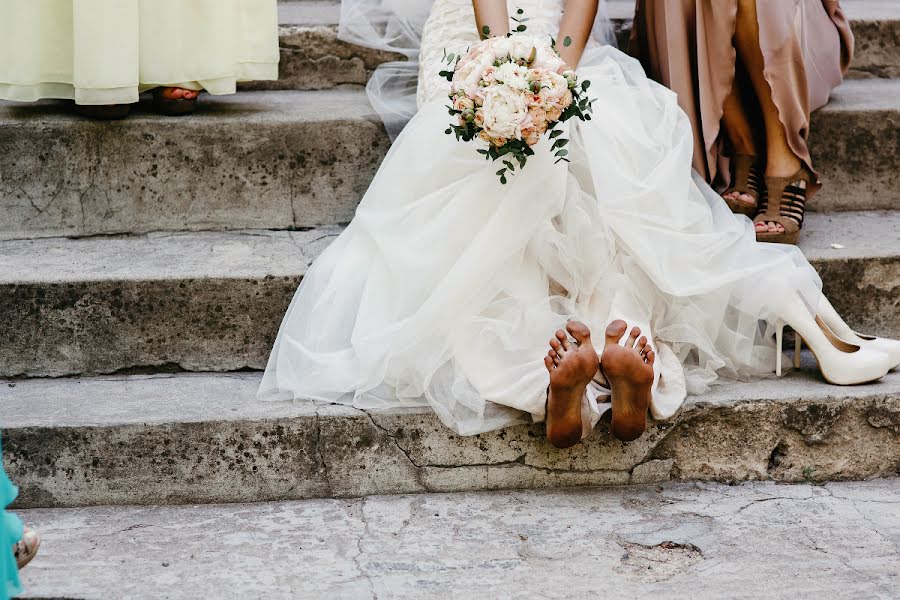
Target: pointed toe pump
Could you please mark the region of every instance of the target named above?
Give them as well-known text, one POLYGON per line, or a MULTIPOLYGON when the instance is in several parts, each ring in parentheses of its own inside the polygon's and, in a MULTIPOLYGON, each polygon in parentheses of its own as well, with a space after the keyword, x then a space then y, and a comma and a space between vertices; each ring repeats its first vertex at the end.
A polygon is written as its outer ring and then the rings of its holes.
POLYGON ((856 385, 877 380, 885 376, 893 366, 888 355, 869 346, 853 344, 838 336, 818 314, 814 317, 799 303, 790 307, 780 322, 776 324, 776 343, 777 347, 776 374, 781 377, 782 371, 783 330, 786 325, 791 327, 795 333, 795 342, 794 365, 799 368, 800 352, 803 342, 807 344, 817 361, 819 369, 826 381, 834 385, 856 385))
POLYGON ((889 339, 856 332, 846 323, 823 294, 818 308, 820 317, 836 335, 848 342, 864 347, 868 347, 883 353, 889 357, 892 370, 900 366, 900 340, 889 339))

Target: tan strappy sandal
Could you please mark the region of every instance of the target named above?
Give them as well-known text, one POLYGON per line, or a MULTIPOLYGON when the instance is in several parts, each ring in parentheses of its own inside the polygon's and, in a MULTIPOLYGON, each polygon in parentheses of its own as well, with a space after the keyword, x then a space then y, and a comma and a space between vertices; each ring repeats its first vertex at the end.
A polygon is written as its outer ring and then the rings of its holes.
POLYGON ((766 192, 760 205, 760 209, 754 220, 755 223, 779 223, 784 228, 784 232, 756 231, 757 241, 763 242, 793 244, 797 243, 804 219, 806 198, 808 191, 815 182, 815 176, 806 165, 801 165, 800 169, 793 175, 786 177, 765 177, 766 192))
POLYGON ((36 555, 40 546, 41 540, 39 534, 31 528, 25 527, 21 539, 13 545, 13 551, 17 566, 20 570, 26 566, 36 555))
POLYGON ((723 199, 734 214, 743 214, 753 218, 757 211, 760 194, 760 174, 756 157, 751 155, 738 154, 732 159, 733 169, 732 185, 723 193, 723 199), (725 196, 733 193, 749 195, 753 197, 753 202, 749 203, 736 198, 725 198, 725 196))

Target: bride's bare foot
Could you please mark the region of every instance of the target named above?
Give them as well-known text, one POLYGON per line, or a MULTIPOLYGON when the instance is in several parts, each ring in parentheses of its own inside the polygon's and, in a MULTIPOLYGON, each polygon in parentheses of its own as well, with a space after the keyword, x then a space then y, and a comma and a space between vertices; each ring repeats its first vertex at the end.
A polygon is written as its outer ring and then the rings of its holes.
POLYGON ((547 437, 551 444, 559 448, 567 448, 573 446, 580 440, 582 433, 582 422, 581 418, 582 398, 586 388, 598 370, 599 358, 591 342, 590 330, 583 323, 572 321, 567 326, 567 330, 576 343, 571 342, 567 333, 559 329, 550 343, 551 349, 543 361, 550 374, 550 387, 548 393, 546 424, 547 437))
POLYGON ((652 383, 654 379, 653 365, 655 360, 655 354, 646 337, 641 336, 641 330, 637 327, 633 328, 628 338, 621 345, 619 341, 629 327, 623 320, 616 320, 609 324, 605 333, 605 343, 600 363, 602 371, 609 383, 612 395, 612 419, 610 427, 611 434, 622 441, 633 441, 642 435, 646 428, 647 413, 650 404, 652 383))

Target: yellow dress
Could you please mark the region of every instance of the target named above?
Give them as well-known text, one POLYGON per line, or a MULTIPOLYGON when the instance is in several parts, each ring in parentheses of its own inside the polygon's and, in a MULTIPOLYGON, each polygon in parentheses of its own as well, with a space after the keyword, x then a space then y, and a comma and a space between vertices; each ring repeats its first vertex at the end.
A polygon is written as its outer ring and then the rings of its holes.
POLYGON ((158 86, 174 86, 220 94, 234 93, 238 81, 278 79, 278 25, 276 0, 0 0, 0 99, 32 101, 44 98, 74 99, 78 104, 136 103, 139 92, 158 86))

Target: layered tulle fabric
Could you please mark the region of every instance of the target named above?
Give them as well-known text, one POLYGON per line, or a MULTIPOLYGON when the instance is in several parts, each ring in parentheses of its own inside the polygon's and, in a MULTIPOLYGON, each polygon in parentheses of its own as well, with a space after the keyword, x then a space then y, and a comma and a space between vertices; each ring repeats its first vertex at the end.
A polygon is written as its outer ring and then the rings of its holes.
POLYGON ((205 90, 214 94, 234 93, 237 81, 277 79, 278 41, 276 0, 0 0, 0 99, 31 101, 43 98, 73 99, 80 104, 136 103, 140 91, 163 85, 205 90))
POLYGON ((23 524, 16 516, 4 510, 12 503, 17 494, 17 489, 9 479, 2 467, 2 451, 0 451, 0 600, 5 600, 22 592, 16 563, 12 549, 13 545, 23 536, 23 524))
MULTIPOLYGON (((422 43, 423 106, 393 144, 349 227, 311 266, 284 319, 259 392, 262 399, 311 398, 348 403, 362 408, 430 405, 448 427, 466 435, 543 416, 549 376, 542 362, 551 333, 571 319, 582 320, 600 335, 610 320, 621 318, 649 333, 659 350, 651 411, 660 419, 674 414, 688 392, 699 393, 719 377, 746 378, 771 372, 776 357, 765 324, 776 319, 780 305, 802 298, 812 307, 821 292, 819 278, 796 248, 757 244, 749 219, 734 216, 715 193, 691 173, 692 136, 689 123, 672 92, 646 78, 638 62, 612 48, 594 46, 584 55, 578 75, 593 82, 595 119, 568 127, 571 164, 555 164, 545 140, 523 170, 504 185, 498 183, 495 164, 443 132, 450 118, 445 107, 447 83, 436 75, 441 65, 429 57, 470 37, 471 5, 469 18, 456 29, 444 20, 422 43)), ((604 408, 596 387, 586 400, 595 421, 604 408)), ((560 1, 553 12, 542 16, 538 29, 558 26, 560 1)), ((460 3, 437 0, 435 14, 446 5, 460 3)), ((525 10, 541 8, 519 0, 525 10)))
MULTIPOLYGON (((720 127, 725 99, 731 90, 735 75, 736 53, 733 44, 738 0, 637 0, 630 51, 640 58, 648 74, 677 93, 680 105, 690 118, 694 133, 694 169, 722 190, 730 183, 729 156, 720 127)), ((810 113, 826 103, 832 90, 840 84, 853 56, 854 38, 838 0, 757 0, 760 46, 765 64, 765 74, 786 133, 787 140, 793 152, 812 168, 807 141, 810 130, 810 113)), ((752 89, 747 82, 743 90, 752 89)))

